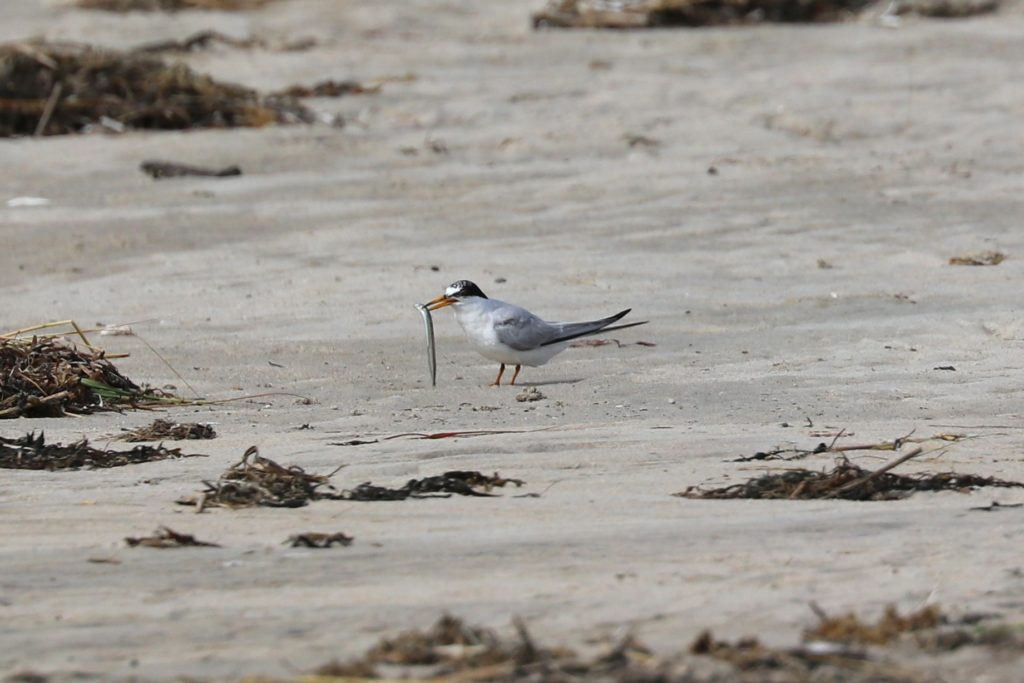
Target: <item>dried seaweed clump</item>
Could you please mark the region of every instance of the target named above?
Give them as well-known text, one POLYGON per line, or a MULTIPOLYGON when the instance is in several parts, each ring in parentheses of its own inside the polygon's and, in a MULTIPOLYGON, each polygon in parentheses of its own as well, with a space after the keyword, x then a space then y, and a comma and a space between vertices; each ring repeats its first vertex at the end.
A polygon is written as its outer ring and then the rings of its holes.
POLYGON ((847 20, 870 4, 869 0, 576 0, 551 0, 546 8, 533 16, 533 27, 594 28, 628 29, 673 26, 698 26, 771 22, 829 22, 847 20))
POLYGON ((161 419, 155 419, 151 424, 131 430, 125 430, 125 433, 117 437, 120 440, 130 442, 158 441, 169 440, 197 440, 214 439, 217 435, 213 427, 209 424, 193 423, 176 423, 161 419))
POLYGON ((336 544, 342 546, 349 546, 355 538, 342 532, 331 533, 313 532, 306 532, 290 536, 284 543, 291 547, 314 548, 320 549, 329 548, 336 544))
POLYGON ((222 547, 218 544, 198 540, 192 535, 177 532, 165 526, 160 526, 152 536, 144 537, 126 537, 124 540, 129 547, 138 547, 138 546, 162 549, 185 547, 222 547))
POLYGON ((299 466, 285 467, 258 454, 258 448, 252 445, 244 454, 242 460, 228 468, 216 482, 204 481, 206 488, 199 496, 180 499, 179 504, 197 506, 200 511, 206 507, 219 506, 234 508, 256 506, 285 507, 301 507, 315 500, 392 501, 411 498, 448 497, 453 494, 486 497, 491 489, 509 484, 522 485, 522 481, 502 478, 497 474, 490 476, 474 471, 453 471, 431 477, 409 480, 404 486, 394 489, 376 486, 368 482, 339 493, 330 483, 330 478, 337 471, 324 475, 307 473, 299 466))
POLYGON ((37 134, 54 135, 75 133, 99 125, 115 130, 257 127, 274 123, 311 122, 313 113, 291 97, 261 97, 256 91, 237 85, 219 82, 180 63, 166 64, 158 58, 137 52, 122 52, 81 46, 46 43, 15 43, 0 45, 0 137, 37 134))
POLYGON ((784 681, 788 683, 817 683, 821 681, 831 681, 845 683, 930 683, 936 679, 892 662, 871 659, 864 650, 839 644, 828 647, 810 645, 785 648, 770 647, 761 643, 755 638, 744 638, 734 643, 717 640, 706 630, 690 645, 690 654, 710 657, 730 665, 734 671, 727 677, 698 678, 699 681, 726 680, 738 683, 763 683, 767 681, 784 681))
POLYGON ((991 13, 999 9, 1002 0, 900 0, 895 3, 894 13, 899 15, 912 14, 931 17, 953 19, 991 13))
MULTIPOLYGON (((539 646, 519 619, 514 622, 517 637, 505 638, 488 629, 472 627, 447 614, 428 630, 409 630, 381 640, 359 657, 345 662, 334 661, 319 668, 313 674, 332 680, 361 680, 378 679, 446 682, 535 683, 542 681, 556 683, 661 683, 672 681, 695 683, 825 683, 931 683, 936 680, 934 667, 924 670, 910 666, 887 653, 880 656, 859 644, 818 640, 791 647, 772 647, 750 637, 731 642, 716 639, 706 630, 691 645, 688 653, 676 653, 665 657, 657 656, 629 635, 594 657, 583 657, 565 648, 546 648, 539 646)), ((1004 630, 987 629, 984 636, 968 636, 964 630, 933 644, 952 647, 980 644, 1008 648, 1018 648, 1022 638, 1004 630)), ((925 610, 901 618, 895 628, 915 632, 915 641, 943 633, 937 624, 944 621, 936 611, 925 610)))
POLYGON ((501 478, 499 474, 485 475, 476 471, 450 471, 442 474, 418 479, 412 479, 400 488, 391 488, 376 486, 369 482, 364 483, 339 495, 339 499, 358 501, 394 501, 412 498, 449 497, 454 494, 466 496, 486 497, 493 496, 490 492, 494 487, 503 487, 509 484, 522 487, 522 480, 501 478))
POLYGON ((243 174, 239 166, 233 165, 215 168, 197 166, 170 161, 152 160, 145 160, 140 165, 140 170, 156 180, 189 176, 222 178, 229 177, 236 177, 243 174))
POLYGON ((77 0, 76 5, 85 9, 93 9, 117 12, 144 11, 158 11, 171 12, 194 9, 200 10, 240 11, 260 8, 274 0, 77 0))
POLYGON ((906 497, 917 491, 958 491, 983 486, 1006 487, 1024 487, 1024 483, 951 472, 933 474, 921 473, 907 476, 878 471, 873 472, 855 465, 845 458, 840 458, 833 469, 826 471, 794 469, 768 474, 737 484, 715 489, 707 489, 691 486, 676 495, 680 497, 702 499, 818 499, 833 498, 862 501, 892 500, 906 497))
POLYGON ((60 417, 68 413, 86 414, 101 410, 115 410, 165 398, 165 394, 144 390, 122 374, 104 355, 103 351, 83 350, 57 338, 0 338, 0 418, 33 417, 60 417))
POLYGON ((256 506, 281 507, 303 507, 311 500, 338 497, 318 490, 325 485, 330 489, 329 480, 333 473, 326 475, 308 474, 299 466, 285 467, 268 458, 260 456, 257 447, 253 446, 246 450, 241 461, 233 465, 214 482, 204 481, 206 488, 197 498, 179 499, 178 504, 197 506, 201 510, 207 507, 221 506, 232 508, 240 508, 256 506))
MULTIPOLYGON (((318 668, 315 673, 323 676, 375 678, 380 676, 380 666, 405 670, 415 666, 421 680, 436 679, 455 672, 467 672, 466 680, 495 681, 536 680, 577 680, 565 677, 569 671, 582 676, 589 664, 579 661, 571 651, 558 649, 547 650, 537 647, 522 622, 516 621, 518 640, 502 640, 495 632, 488 629, 469 626, 456 617, 445 615, 426 631, 411 630, 403 632, 392 638, 383 638, 361 657, 347 662, 332 662, 318 668), (422 677, 425 666, 430 675, 422 677)), ((623 669, 621 662, 599 659, 588 666, 607 673, 613 668, 623 669)))
POLYGON ((372 94, 379 92, 381 86, 365 86, 354 80, 341 81, 325 80, 311 86, 295 85, 289 87, 276 93, 279 97, 305 98, 318 97, 335 98, 347 95, 372 94))
POLYGON ((998 265, 1004 261, 1007 256, 1001 252, 995 251, 986 251, 978 253, 973 253, 954 256, 949 259, 949 265, 964 266, 994 266, 998 265))
POLYGON ((475 663, 480 663, 507 658, 508 654, 494 633, 486 629, 470 627, 461 620, 446 614, 427 631, 406 631, 391 639, 383 639, 366 653, 366 658, 375 663, 383 663, 401 665, 423 665, 436 664, 446 659, 452 659, 451 655, 443 649, 453 646, 475 647, 479 650, 473 658, 475 663))
POLYGON ((117 467, 161 460, 200 456, 197 454, 184 454, 178 449, 140 445, 126 451, 104 450, 91 447, 86 439, 66 445, 60 443, 46 444, 44 435, 41 431, 37 437, 33 432, 17 439, 0 438, 0 468, 12 469, 59 470, 86 468, 95 469, 117 467))
POLYGON ((804 641, 822 640, 836 642, 869 645, 885 645, 905 633, 920 630, 934 629, 946 622, 938 607, 931 605, 905 615, 900 615, 895 606, 889 605, 878 621, 872 624, 863 621, 852 612, 838 617, 829 617, 823 613, 819 614, 820 621, 817 626, 804 632, 804 641))

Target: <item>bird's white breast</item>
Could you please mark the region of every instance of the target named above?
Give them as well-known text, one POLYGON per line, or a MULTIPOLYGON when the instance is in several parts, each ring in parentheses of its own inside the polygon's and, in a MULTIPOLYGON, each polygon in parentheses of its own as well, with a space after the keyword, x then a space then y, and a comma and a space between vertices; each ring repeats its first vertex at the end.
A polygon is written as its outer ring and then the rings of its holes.
POLYGON ((531 315, 515 306, 493 299, 481 300, 461 302, 453 307, 456 320, 463 329, 474 349, 484 357, 500 363, 533 366, 543 365, 555 355, 566 348, 566 344, 555 344, 527 350, 516 350, 501 342, 496 331, 495 324, 503 321, 510 316, 531 315))

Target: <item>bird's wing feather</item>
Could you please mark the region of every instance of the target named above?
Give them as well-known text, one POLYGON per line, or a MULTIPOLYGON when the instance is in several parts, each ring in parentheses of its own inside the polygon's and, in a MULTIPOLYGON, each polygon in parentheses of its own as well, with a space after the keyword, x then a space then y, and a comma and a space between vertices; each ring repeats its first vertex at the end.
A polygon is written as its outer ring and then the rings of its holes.
POLYGON ((628 324, 609 328, 610 325, 627 315, 632 309, 627 309, 614 315, 600 320, 574 323, 550 323, 555 330, 555 334, 549 339, 544 341, 541 345, 545 346, 572 340, 581 337, 595 334, 607 329, 612 330, 623 329, 645 324, 646 321, 628 324))
POLYGON ((517 351, 526 351, 535 349, 542 346, 557 334, 552 325, 544 321, 525 310, 517 307, 509 306, 505 310, 497 311, 494 320, 494 329, 499 342, 517 351))
POLYGON ((494 312, 494 329, 499 342, 517 351, 527 351, 594 334, 606 329, 622 329, 643 324, 647 321, 608 328, 629 313, 631 309, 627 309, 616 314, 600 320, 570 323, 546 322, 524 309, 511 305, 507 305, 494 312))

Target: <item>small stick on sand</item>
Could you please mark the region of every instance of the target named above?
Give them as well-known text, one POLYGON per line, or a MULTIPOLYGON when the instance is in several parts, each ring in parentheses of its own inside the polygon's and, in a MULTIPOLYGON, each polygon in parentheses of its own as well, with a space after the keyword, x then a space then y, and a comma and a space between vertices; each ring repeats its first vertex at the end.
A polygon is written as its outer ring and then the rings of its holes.
POLYGON ((35 138, 43 135, 46 127, 49 122, 61 93, 62 89, 62 83, 58 81, 53 86, 50 94, 45 104, 44 109, 34 132, 35 138))
POLYGON ((831 492, 826 498, 834 498, 850 490, 854 489, 871 481, 888 471, 919 455, 923 452, 923 448, 918 447, 896 460, 872 472, 868 475, 840 487, 831 492))

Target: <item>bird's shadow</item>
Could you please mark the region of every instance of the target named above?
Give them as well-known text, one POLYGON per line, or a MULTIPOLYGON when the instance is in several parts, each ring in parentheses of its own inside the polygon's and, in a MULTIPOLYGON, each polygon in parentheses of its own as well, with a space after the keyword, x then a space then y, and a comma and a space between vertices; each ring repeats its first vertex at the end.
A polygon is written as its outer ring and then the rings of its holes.
POLYGON ((553 385, 558 385, 575 384, 583 381, 584 378, 569 378, 567 379, 563 379, 543 381, 534 381, 518 382, 514 385, 508 385, 506 386, 519 387, 537 387, 553 385))

